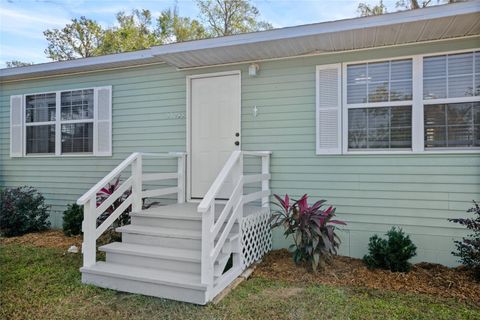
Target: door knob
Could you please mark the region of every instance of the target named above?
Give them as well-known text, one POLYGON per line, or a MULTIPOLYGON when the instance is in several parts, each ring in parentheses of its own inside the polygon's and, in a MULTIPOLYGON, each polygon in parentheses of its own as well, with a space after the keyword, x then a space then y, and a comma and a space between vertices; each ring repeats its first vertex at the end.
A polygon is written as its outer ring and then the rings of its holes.
POLYGON ((239 141, 235 141, 234 145, 235 144, 237 146, 239 146, 240 142, 239 144, 239 141))

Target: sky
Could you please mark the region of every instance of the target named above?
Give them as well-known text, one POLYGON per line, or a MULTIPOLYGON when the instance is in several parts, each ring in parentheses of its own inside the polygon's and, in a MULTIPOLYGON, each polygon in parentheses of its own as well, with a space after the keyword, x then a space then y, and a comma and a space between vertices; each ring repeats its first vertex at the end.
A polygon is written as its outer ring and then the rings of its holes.
MULTIPOLYGON (((134 9, 149 9, 156 18, 162 10, 174 6, 176 2, 180 15, 198 18, 199 12, 193 0, 55 0, 0 0, 0 68, 5 67, 5 61, 17 60, 36 63, 50 62, 43 51, 48 47, 42 31, 49 29, 61 28, 73 18, 84 16, 95 20, 105 27, 115 26, 115 14, 120 11, 128 12, 134 9)), ((360 2, 373 3, 379 2, 374 0, 254 0, 250 1, 260 10, 261 19, 269 22, 276 28, 305 24, 349 18, 358 16, 357 7, 360 2)), ((384 1, 390 11, 394 11, 396 0, 384 1)))

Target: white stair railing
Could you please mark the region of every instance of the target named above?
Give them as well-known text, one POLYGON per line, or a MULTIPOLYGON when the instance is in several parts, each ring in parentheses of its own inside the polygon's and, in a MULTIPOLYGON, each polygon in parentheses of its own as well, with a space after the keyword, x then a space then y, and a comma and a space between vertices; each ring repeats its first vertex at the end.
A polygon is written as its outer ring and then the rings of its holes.
POLYGON ((181 203, 185 202, 185 162, 186 154, 182 152, 162 153, 163 154, 151 153, 146 153, 134 152, 77 200, 77 205, 84 205, 84 219, 82 224, 83 238, 82 248, 83 256, 83 267, 93 266, 96 262, 96 241, 131 204, 132 212, 138 212, 142 210, 143 199, 150 197, 158 197, 171 194, 177 194, 177 202, 181 203), (171 158, 177 158, 177 171, 170 173, 143 173, 142 161, 144 157, 171 158), (101 204, 97 205, 97 195, 101 189, 105 187, 126 171, 127 167, 131 167, 131 172, 128 178, 108 197, 101 204), (177 179, 177 186, 173 187, 167 187, 150 190, 143 190, 143 183, 146 182, 168 180, 171 179, 177 179), (132 190, 129 194, 119 206, 97 227, 97 219, 117 200, 125 194, 128 190, 132 190))
POLYGON ((202 214, 202 237, 201 270, 201 282, 207 286, 207 299, 211 299, 228 285, 242 270, 242 262, 240 258, 241 248, 238 240, 238 248, 231 248, 230 253, 237 252, 236 257, 234 256, 232 268, 226 273, 215 279, 214 271, 215 265, 226 243, 227 238, 231 235, 233 227, 238 221, 238 239, 241 240, 241 222, 243 215, 243 207, 247 203, 262 199, 261 200, 262 207, 269 208, 269 202, 270 190, 269 186, 270 174, 269 169, 271 152, 267 151, 234 151, 229 158, 199 205, 198 206, 198 212, 202 214), (216 219, 215 212, 216 198, 227 178, 233 174, 234 170, 239 170, 238 174, 233 176, 237 179, 233 182, 234 188, 220 214, 216 219), (262 158, 261 174, 251 175, 243 175, 243 161, 245 156, 260 157, 262 158), (243 189, 245 184, 255 183, 256 182, 261 182, 261 191, 245 194, 243 189))

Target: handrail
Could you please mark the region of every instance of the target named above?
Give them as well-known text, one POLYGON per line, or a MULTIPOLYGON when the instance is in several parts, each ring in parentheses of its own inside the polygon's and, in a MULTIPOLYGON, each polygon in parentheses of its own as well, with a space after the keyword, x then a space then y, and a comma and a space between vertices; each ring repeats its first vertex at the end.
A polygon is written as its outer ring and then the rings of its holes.
POLYGON ((96 264, 96 241, 101 235, 105 231, 130 207, 132 212, 138 212, 142 210, 142 204, 144 198, 161 196, 173 194, 177 194, 177 202, 182 204, 185 200, 185 161, 186 153, 182 152, 160 153, 148 153, 134 152, 91 188, 77 200, 77 204, 84 206, 84 215, 82 225, 82 230, 84 235, 82 244, 83 260, 83 265, 86 267, 96 264), (177 168, 176 172, 143 174, 142 161, 144 156, 164 158, 177 158, 177 168), (97 195, 99 191, 124 172, 131 165, 131 175, 117 187, 115 191, 111 194, 98 206, 97 203, 97 195), (158 189, 148 190, 143 190, 143 184, 147 181, 155 181, 168 180, 171 179, 177 179, 177 186, 173 187, 163 187, 158 189), (97 225, 97 220, 114 202, 125 194, 129 189, 129 194, 115 210, 99 225, 97 225))
POLYGON ((207 286, 207 299, 213 297, 230 283, 232 278, 239 275, 242 270, 240 242, 242 235, 242 230, 235 231, 238 235, 236 245, 232 244, 226 245, 227 239, 232 232, 235 222, 241 224, 243 216, 243 208, 245 203, 261 199, 263 208, 268 208, 270 192, 269 181, 271 176, 269 169, 271 151, 241 151, 237 150, 232 153, 197 208, 198 212, 202 214, 201 276, 201 282, 207 286), (235 175, 233 183, 234 187, 221 213, 217 216, 215 209, 216 197, 225 181, 235 168, 238 164, 238 175, 235 175), (243 175, 243 156, 255 156, 261 158, 261 174, 243 175), (261 181, 261 191, 244 195, 244 185, 261 181), (233 255, 231 270, 223 273, 224 264, 218 262, 226 256, 233 255))
POLYGON ((96 198, 97 193, 111 181, 116 177, 126 168, 139 156, 140 152, 133 153, 123 161, 115 168, 108 174, 91 188, 80 197, 77 201, 77 205, 84 205, 90 199, 95 196, 96 198))
POLYGON ((198 206, 198 211, 204 213, 208 210, 212 202, 215 198, 220 188, 223 184, 225 180, 228 176, 238 160, 242 152, 237 150, 232 153, 211 186, 206 194, 203 199, 198 206))
POLYGON ((97 193, 111 181, 116 177, 136 159, 140 155, 167 158, 181 157, 187 154, 184 152, 180 152, 158 153, 148 153, 134 152, 116 167, 108 174, 91 188, 80 197, 77 201, 77 205, 83 205, 88 202, 89 199, 95 196, 96 197, 97 193))

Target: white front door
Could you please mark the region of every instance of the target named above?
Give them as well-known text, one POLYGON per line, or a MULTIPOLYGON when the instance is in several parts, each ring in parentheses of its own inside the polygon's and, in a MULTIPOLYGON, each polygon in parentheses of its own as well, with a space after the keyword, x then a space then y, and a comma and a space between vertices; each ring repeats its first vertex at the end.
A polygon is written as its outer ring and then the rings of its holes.
MULTIPOLYGON (((241 76, 239 71, 227 74, 223 73, 215 75, 194 76, 190 78, 190 100, 191 128, 190 135, 191 147, 190 178, 191 198, 203 198, 230 155, 235 150, 240 150, 240 140, 241 76)), ((233 182, 235 177, 229 177, 216 198, 228 198, 233 189, 233 182)))

